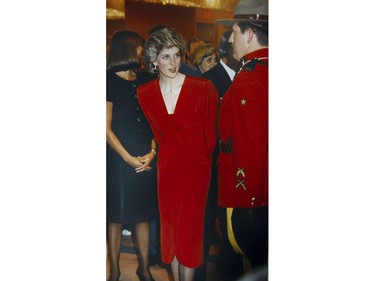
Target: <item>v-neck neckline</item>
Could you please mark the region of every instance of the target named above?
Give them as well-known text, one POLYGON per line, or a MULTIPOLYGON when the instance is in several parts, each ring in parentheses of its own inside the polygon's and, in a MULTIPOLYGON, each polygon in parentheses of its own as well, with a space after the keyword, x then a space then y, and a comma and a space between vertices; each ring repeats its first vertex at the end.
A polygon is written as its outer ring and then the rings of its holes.
POLYGON ((180 92, 175 105, 173 113, 169 113, 168 110, 167 106, 164 100, 160 85, 160 77, 159 80, 157 82, 157 86, 159 90, 159 95, 164 108, 164 110, 167 116, 174 116, 178 107, 179 102, 181 98, 181 95, 183 95, 186 81, 187 77, 186 75, 183 80, 180 92))

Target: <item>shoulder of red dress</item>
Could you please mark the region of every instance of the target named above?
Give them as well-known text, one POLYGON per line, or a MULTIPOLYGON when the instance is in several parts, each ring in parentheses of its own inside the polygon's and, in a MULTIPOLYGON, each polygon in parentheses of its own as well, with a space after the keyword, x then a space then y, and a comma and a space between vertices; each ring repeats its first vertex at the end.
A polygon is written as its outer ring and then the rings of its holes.
POLYGON ((139 93, 149 91, 150 89, 150 88, 154 87, 154 85, 156 82, 156 80, 152 80, 152 81, 147 82, 144 84, 143 84, 138 87, 138 91, 139 93))

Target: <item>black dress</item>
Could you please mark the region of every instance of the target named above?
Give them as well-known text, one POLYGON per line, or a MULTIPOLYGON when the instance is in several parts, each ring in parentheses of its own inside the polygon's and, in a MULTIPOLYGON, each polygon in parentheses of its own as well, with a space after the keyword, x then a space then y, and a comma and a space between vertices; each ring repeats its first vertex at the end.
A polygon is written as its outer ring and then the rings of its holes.
MULTIPOLYGON (((107 157, 106 161, 107 167, 106 181, 107 191, 107 222, 111 223, 132 224, 145 221, 149 221, 157 217, 158 213, 157 199, 155 158, 152 163, 152 170, 139 173, 136 173, 133 167, 128 164, 107 144, 107 157)), ((107 101, 112 102, 113 106, 112 119, 112 130, 124 147, 131 155, 136 156, 144 155, 150 152, 151 142, 153 135, 148 123, 139 105, 136 90, 138 86, 151 80, 153 77, 144 73, 138 77, 135 81, 128 81, 121 78, 113 72, 107 72, 107 101)))

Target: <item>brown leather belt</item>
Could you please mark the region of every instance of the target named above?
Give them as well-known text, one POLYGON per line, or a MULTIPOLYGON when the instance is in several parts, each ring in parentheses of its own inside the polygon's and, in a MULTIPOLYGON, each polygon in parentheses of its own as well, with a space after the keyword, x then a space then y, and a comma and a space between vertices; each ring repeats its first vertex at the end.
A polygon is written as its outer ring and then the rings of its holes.
POLYGON ((229 138, 227 142, 223 141, 224 140, 219 140, 219 148, 220 152, 225 153, 231 153, 233 152, 232 145, 232 138, 229 138))

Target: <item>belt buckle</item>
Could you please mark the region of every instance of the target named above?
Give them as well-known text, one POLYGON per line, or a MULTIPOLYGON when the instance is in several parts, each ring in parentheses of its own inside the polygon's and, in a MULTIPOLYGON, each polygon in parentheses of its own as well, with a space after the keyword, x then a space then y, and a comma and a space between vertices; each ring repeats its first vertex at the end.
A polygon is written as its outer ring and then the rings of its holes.
POLYGON ((219 148, 220 152, 225 153, 231 153, 232 151, 232 141, 230 137, 228 141, 229 142, 222 141, 224 140, 219 140, 219 148))

